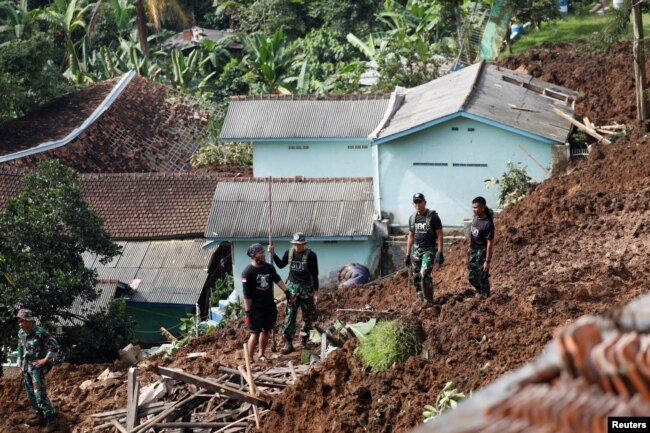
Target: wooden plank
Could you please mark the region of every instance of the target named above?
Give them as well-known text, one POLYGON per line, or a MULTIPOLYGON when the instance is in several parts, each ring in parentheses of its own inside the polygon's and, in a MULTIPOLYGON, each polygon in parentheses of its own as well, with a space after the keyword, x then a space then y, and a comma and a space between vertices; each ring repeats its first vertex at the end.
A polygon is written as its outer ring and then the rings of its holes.
POLYGON ((126 429, 130 431, 138 424, 138 419, 137 415, 138 411, 139 387, 137 380, 137 368, 131 366, 128 371, 127 394, 127 410, 126 429))
POLYGON ((598 140, 600 142, 607 144, 611 144, 611 142, 598 133, 592 129, 587 127, 583 124, 555 107, 552 107, 553 111, 558 115, 563 118, 569 121, 577 127, 598 140))
POLYGON ((245 421, 236 421, 234 422, 178 422, 162 423, 158 423, 153 426, 155 429, 176 428, 174 429, 191 428, 218 428, 226 426, 245 426, 249 423, 245 421))
POLYGON ((248 402, 259 406, 270 407, 270 397, 263 393, 257 396, 252 396, 239 390, 210 379, 206 379, 184 372, 162 367, 158 367, 158 372, 161 374, 182 382, 195 385, 208 390, 208 391, 221 394, 233 399, 248 402))
POLYGON ((508 106, 512 109, 523 111, 532 112, 539 112, 539 110, 532 109, 524 107, 517 106, 514 104, 508 104, 508 106))
MULTIPOLYGON (((165 402, 155 402, 139 406, 138 411, 138 417, 144 417, 159 412, 165 409, 166 406, 170 406, 165 402)), ((107 411, 90 415, 93 418, 100 418, 125 417, 127 410, 125 409, 119 409, 117 410, 107 411)))
MULTIPOLYGON (((250 394, 253 396, 256 394, 255 384, 252 377, 252 371, 248 351, 247 343, 243 343, 243 348, 245 360, 246 367, 245 376, 249 385, 250 394)), ((256 426, 259 431, 260 428, 260 419, 257 405, 253 405, 253 410, 255 418, 256 426)))
POLYGON ((586 116, 584 116, 583 119, 584 124, 589 128, 596 130, 594 129, 596 129, 592 123, 591 123, 589 118, 586 116))
POLYGON ((162 412, 138 426, 133 429, 130 433, 136 433, 140 431, 143 431, 149 428, 153 425, 160 422, 173 412, 176 408, 187 400, 194 396, 186 396, 186 397, 176 402, 162 412))
POLYGON ((111 422, 111 423, 116 429, 119 433, 129 433, 116 419, 112 419, 111 422))
POLYGON ((296 380, 297 382, 298 377, 294 368, 293 363, 294 362, 290 361, 288 363, 290 371, 291 371, 291 375, 295 384, 296 380))
POLYGON ((640 2, 635 2, 632 8, 632 13, 633 31, 634 35, 633 44, 634 69, 635 73, 635 88, 637 107, 637 119, 643 123, 647 118, 646 87, 645 54, 643 41, 644 37, 643 32, 643 26, 640 2))

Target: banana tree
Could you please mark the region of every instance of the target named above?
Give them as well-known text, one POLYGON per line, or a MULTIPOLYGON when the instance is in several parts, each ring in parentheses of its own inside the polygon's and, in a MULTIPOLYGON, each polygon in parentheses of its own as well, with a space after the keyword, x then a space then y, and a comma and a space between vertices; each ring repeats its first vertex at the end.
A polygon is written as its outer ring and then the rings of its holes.
POLYGON ((205 87, 216 73, 216 70, 206 74, 206 70, 205 66, 211 61, 210 57, 205 55, 199 50, 193 50, 186 57, 181 50, 173 50, 171 55, 172 63, 172 83, 175 88, 185 93, 193 93, 205 87))
POLYGON ((86 28, 85 15, 95 4, 91 3, 81 6, 81 3, 85 0, 71 0, 68 2, 65 0, 54 0, 52 4, 41 14, 42 18, 54 26, 63 33, 67 54, 67 64, 68 68, 63 75, 68 78, 75 81, 79 84, 85 82, 83 72, 80 66, 80 62, 77 50, 78 43, 73 39, 73 33, 78 30, 86 28))
POLYGON ((279 29, 270 38, 259 32, 249 35, 242 35, 241 40, 244 47, 245 55, 243 60, 250 70, 249 75, 250 81, 257 93, 292 93, 289 84, 294 67, 301 59, 295 48, 289 47, 283 30, 279 29))
POLYGON ((38 18, 40 11, 39 9, 35 9, 29 10, 27 0, 20 0, 17 4, 12 1, 0 2, 0 11, 4 11, 5 18, 0 26, 0 33, 7 33, 12 32, 16 39, 23 39, 23 37, 28 36, 32 27, 38 18))

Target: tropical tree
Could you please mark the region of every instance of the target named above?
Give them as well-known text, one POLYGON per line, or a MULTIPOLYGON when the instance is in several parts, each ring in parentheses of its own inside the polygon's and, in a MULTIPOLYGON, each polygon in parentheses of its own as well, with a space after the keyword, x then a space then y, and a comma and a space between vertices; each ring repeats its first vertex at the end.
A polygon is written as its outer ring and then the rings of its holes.
POLYGON ((79 57, 77 52, 78 46, 78 41, 73 40, 73 33, 78 30, 85 30, 86 26, 85 20, 86 12, 91 9, 94 5, 93 3, 81 5, 84 0, 54 0, 52 4, 40 16, 54 26, 56 30, 62 34, 67 53, 67 64, 68 68, 64 74, 68 78, 75 81, 80 85, 83 81, 83 75, 79 63, 79 57))
POLYGON ((30 308, 45 323, 52 323, 60 319, 69 319, 75 316, 68 311, 75 300, 93 300, 98 296, 94 288, 97 281, 97 271, 85 268, 82 253, 89 252, 100 256, 100 263, 106 263, 119 252, 119 248, 104 229, 100 220, 92 211, 83 197, 77 174, 54 159, 38 165, 37 170, 24 176, 22 192, 7 201, 6 209, 0 216, 0 350, 14 346, 16 331, 13 319, 18 307, 30 308))
POLYGON ((162 24, 166 18, 176 21, 185 26, 189 25, 189 20, 178 0, 137 0, 135 9, 136 15, 136 24, 138 37, 141 51, 146 57, 149 52, 149 47, 147 33, 147 23, 151 23, 155 31, 160 30, 162 24))
POLYGON ((0 122, 25 115, 34 109, 54 98, 70 91, 72 87, 61 74, 58 64, 52 59, 59 59, 64 55, 64 50, 56 46, 49 35, 38 33, 27 39, 13 39, 0 44, 0 122))
POLYGON ((5 17, 0 25, 0 33, 13 33, 13 36, 17 39, 23 39, 30 36, 32 28, 36 23, 40 13, 40 9, 35 9, 29 10, 28 4, 28 0, 20 0, 19 2, 7 1, 0 3, 0 11, 4 11, 5 17))
POLYGON ((289 47, 284 31, 280 28, 270 38, 259 32, 249 35, 242 35, 241 40, 244 47, 245 55, 243 61, 249 67, 248 80, 251 84, 252 90, 256 93, 291 93, 291 87, 290 83, 294 77, 290 74, 297 68, 293 67, 302 60, 296 52, 296 47, 289 47))

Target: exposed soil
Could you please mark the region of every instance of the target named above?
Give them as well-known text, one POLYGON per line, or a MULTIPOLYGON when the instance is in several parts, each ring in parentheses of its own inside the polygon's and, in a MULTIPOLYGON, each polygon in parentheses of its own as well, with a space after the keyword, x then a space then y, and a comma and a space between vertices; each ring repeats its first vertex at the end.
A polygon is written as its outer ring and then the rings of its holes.
MULTIPOLYGON (((406 432, 422 421, 422 407, 433 402, 445 382, 452 380, 460 391, 467 393, 494 381, 499 376, 533 359, 540 353, 556 328, 584 314, 599 313, 623 304, 648 291, 650 240, 650 140, 639 133, 608 146, 595 145, 589 159, 569 168, 569 173, 554 176, 521 202, 506 209, 495 220, 497 234, 492 274, 493 294, 488 300, 478 297, 466 281, 467 245, 464 241, 448 249, 444 266, 434 271, 436 301, 431 305, 417 303, 404 271, 369 287, 355 287, 323 295, 319 305, 320 321, 325 327, 338 318, 348 323, 366 319, 373 314, 337 312, 337 308, 361 308, 368 304, 381 312, 374 316, 390 318, 404 316, 419 321, 426 334, 423 357, 411 357, 404 365, 371 375, 353 354, 355 342, 350 340, 275 401, 262 429, 266 432, 406 432)), ((626 90, 602 84, 609 74, 628 74, 619 64, 629 50, 629 44, 621 44, 608 55, 596 54, 582 58, 571 45, 537 50, 546 61, 530 63, 540 78, 573 88, 587 95, 578 106, 578 115, 588 115, 598 123, 633 120, 633 84, 626 90), (584 102, 594 95, 601 95, 599 105, 584 102), (583 81, 575 72, 579 68, 592 78, 583 81)), ((94 412, 125 407, 126 389, 121 379, 97 383, 85 394, 77 387, 85 380, 95 378, 106 366, 60 366, 50 372, 50 393, 68 426, 59 431, 87 431, 92 424, 87 417, 94 412)), ((162 364, 183 368, 200 375, 216 374, 218 363, 233 365, 241 363, 241 347, 247 336, 241 324, 232 324, 214 334, 194 341, 171 361, 146 361, 147 368, 140 368, 141 381, 155 380, 154 366, 162 364), (208 351, 209 357, 188 360, 186 353, 208 351)), ((28 415, 25 397, 14 403, 16 381, 0 381, 0 431, 28 431, 15 425, 28 415)), ((505 62, 515 68, 534 54, 527 54, 505 62)), ((271 361, 276 364, 299 359, 296 353, 271 361)))
MULTIPOLYGON (((636 101, 634 96, 635 80, 632 57, 632 43, 624 42, 613 46, 602 52, 588 51, 587 44, 549 44, 503 60, 499 65, 532 75, 536 78, 569 88, 580 92, 575 111, 579 118, 586 116, 597 125, 609 124, 614 122, 629 123, 636 119, 636 101)), ((646 71, 650 66, 650 58, 646 57, 646 71)))

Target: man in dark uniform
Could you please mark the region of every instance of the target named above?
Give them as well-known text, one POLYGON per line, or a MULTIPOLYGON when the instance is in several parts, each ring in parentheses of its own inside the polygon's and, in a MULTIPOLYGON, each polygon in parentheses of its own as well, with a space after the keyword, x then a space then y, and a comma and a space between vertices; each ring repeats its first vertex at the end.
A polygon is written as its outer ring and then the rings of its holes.
POLYGON ((470 282, 483 297, 490 297, 490 287, 489 274, 492 257, 492 247, 494 235, 493 212, 487 207, 485 198, 478 196, 472 202, 472 210, 474 215, 471 228, 471 238, 468 265, 468 278, 470 282))
POLYGON ((316 318, 316 304, 318 300, 319 281, 318 276, 318 265, 316 253, 306 247, 306 239, 304 233, 299 232, 294 234, 292 241, 293 247, 285 252, 281 260, 275 253, 273 246, 269 245, 269 251, 273 256, 274 263, 281 269, 289 264, 288 286, 287 291, 292 297, 293 302, 287 301, 285 321, 283 327, 283 334, 285 343, 282 353, 286 354, 293 351, 292 341, 295 333, 297 314, 299 307, 302 311, 301 347, 305 349, 314 322, 316 318))
POLYGON ((35 325, 32 310, 20 309, 17 315, 19 328, 17 353, 18 357, 18 364, 22 374, 26 393, 34 414, 25 423, 31 426, 46 426, 45 431, 50 433, 56 429, 56 412, 47 396, 45 376, 51 368, 51 363, 58 352, 59 346, 57 342, 45 328, 35 325))
POLYGON ((443 234, 441 221, 435 211, 427 209, 425 197, 422 193, 415 193, 413 197, 413 205, 416 212, 410 216, 405 263, 406 267, 411 267, 413 278, 413 283, 419 300, 432 301, 434 289, 431 275, 434 263, 444 264, 443 247, 443 234))
POLYGON ((265 262, 265 249, 259 242, 248 247, 247 254, 251 259, 251 263, 242 271, 242 276, 245 310, 245 322, 249 329, 250 335, 247 347, 251 361, 259 342, 259 357, 263 359, 270 335, 275 325, 277 317, 277 310, 274 298, 273 287, 274 282, 286 293, 286 286, 272 265, 265 262))

